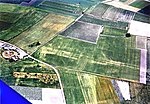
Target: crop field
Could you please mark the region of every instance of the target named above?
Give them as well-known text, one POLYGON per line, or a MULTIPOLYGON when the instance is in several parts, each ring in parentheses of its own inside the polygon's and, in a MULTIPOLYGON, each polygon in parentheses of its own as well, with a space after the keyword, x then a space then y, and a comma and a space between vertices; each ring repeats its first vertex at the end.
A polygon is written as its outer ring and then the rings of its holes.
POLYGON ((120 8, 116 8, 116 7, 101 3, 95 7, 92 8, 87 11, 87 14, 96 18, 101 19, 115 21, 130 22, 133 18, 135 13, 127 10, 124 10, 120 8))
POLYGON ((85 101, 84 96, 82 92, 82 88, 81 87, 76 73, 70 73, 70 72, 68 73, 62 70, 60 70, 61 79, 63 84, 64 91, 66 102, 68 104, 86 104, 85 101))
POLYGON ((27 7, 22 7, 18 5, 11 4, 7 4, 3 3, 5 4, 1 3, 0 4, 0 12, 14 12, 19 13, 17 12, 22 13, 28 11, 30 9, 27 7))
POLYGON ((150 17, 146 15, 140 13, 136 13, 133 20, 139 21, 147 23, 150 23, 150 17))
POLYGON ((120 29, 126 30, 127 26, 128 28, 128 23, 126 22, 116 21, 118 22, 114 21, 116 22, 108 20, 98 19, 88 15, 84 15, 81 19, 78 20, 80 21, 87 22, 95 24, 102 25, 105 27, 106 26, 108 26, 120 29))
POLYGON ((129 22, 133 19, 135 13, 127 10, 124 10, 119 8, 113 7, 109 7, 103 15, 102 17, 103 19, 107 19, 112 21, 116 21, 129 22))
POLYGON ((146 1, 138 0, 134 2, 129 5, 140 9, 141 9, 149 5, 150 5, 150 3, 146 1))
MULTIPOLYGON (((16 6, 16 9, 14 5, 12 5, 12 9, 13 7, 14 9, 13 11, 7 10, 9 11, 4 10, 7 6, 5 7, 5 5, 1 4, 0 5, 2 5, 4 12, 3 10, 2 12, 2 9, 0 14, 2 18, 0 20, 1 21, 7 22, 12 24, 11 25, 9 28, 5 28, 8 29, 4 31, 0 31, 0 39, 7 41, 17 36, 24 31, 32 26, 37 23, 47 15, 47 13, 45 12, 38 11, 35 9, 33 9, 25 7, 16 6)), ((8 8, 11 8, 11 4, 10 7, 8 8)))
POLYGON ((109 79, 105 79, 100 77, 88 74, 77 72, 71 71, 73 72, 62 70, 60 68, 61 78, 63 83, 64 91, 66 99, 67 104, 101 104, 108 104, 114 102, 115 104, 119 104, 119 100, 117 96, 110 80, 109 79), (95 93, 98 92, 100 93, 95 93), (75 102, 72 102, 73 101, 75 102))
POLYGON ((32 73, 51 74, 55 74, 55 72, 51 68, 44 65, 40 63, 34 61, 30 59, 27 59, 15 62, 11 62, 4 60, 1 56, 0 58, 0 63, 1 61, 0 68, 0 78, 9 85, 27 86, 32 87, 45 87, 54 88, 58 87, 59 89, 59 83, 52 84, 48 83, 44 83, 38 79, 26 78, 17 78, 13 76, 14 72, 19 72, 32 73))
POLYGON ((105 4, 101 3, 94 8, 88 10, 87 13, 92 15, 96 17, 97 18, 102 18, 103 14, 106 12, 109 7, 110 7, 112 6, 105 4))
POLYGON ((134 81, 138 81, 139 79, 139 74, 140 54, 140 50, 135 49, 135 36, 129 37, 131 38, 119 37, 113 37, 113 38, 106 35, 107 36, 101 36, 98 41, 96 45, 80 41, 59 36, 56 37, 44 46, 42 47, 36 52, 33 55, 39 59, 43 60, 44 61, 57 67, 79 71, 101 75, 103 76, 104 75, 110 77, 116 78, 127 79, 134 81))
POLYGON ((104 34, 100 36, 106 35, 115 36, 125 36, 125 35, 127 32, 127 30, 118 29, 113 27, 105 26, 105 29, 104 27, 102 34, 104 34))
POLYGON ((44 2, 39 5, 38 4, 38 8, 50 11, 57 12, 61 12, 59 13, 63 12, 62 13, 68 12, 69 13, 78 14, 82 13, 83 9, 78 7, 79 6, 71 5, 70 5, 66 3, 53 2, 49 1, 46 1, 44 2))
POLYGON ((11 28, 9 27, 13 24, 6 22, 0 21, 0 31, 7 30, 9 28, 11 28))
POLYGON ((119 15, 118 13, 118 17, 116 17, 117 21, 128 22, 130 22, 134 17, 135 13, 131 11, 126 10, 122 10, 122 11, 119 15))
POLYGON ((115 7, 109 7, 106 11, 102 17, 102 18, 110 20, 115 20, 115 17, 119 15, 118 14, 122 11, 120 10, 123 10, 115 7))
POLYGON ((45 18, 35 25, 29 29, 25 31, 18 36, 11 40, 10 42, 21 48, 25 50, 29 53, 31 54, 33 52, 40 46, 41 46, 49 41, 57 35, 57 33, 61 31, 69 25, 74 19, 74 18, 69 16, 65 16, 53 14, 48 14, 45 18))
POLYGON ((82 41, 84 41, 96 44, 97 41, 99 37, 100 33, 100 31, 101 33, 103 29, 102 26, 94 24, 83 22, 79 21, 73 24, 73 25, 63 32, 60 34, 66 37, 78 39, 82 41))
POLYGON ((2 21, 12 23, 14 23, 20 18, 24 15, 24 13, 20 13, 6 12, 0 12, 0 18, 1 16, 0 21, 2 21))
POLYGON ((119 104, 119 100, 113 87, 110 79, 106 79, 105 77, 105 79, 100 77, 88 74, 81 73, 77 73, 80 84, 81 87, 82 85, 82 89, 84 96, 85 94, 85 97, 87 104, 93 103, 96 104, 109 104, 113 102, 115 104, 119 104))
POLYGON ((48 1, 60 3, 68 4, 73 5, 77 5, 81 8, 86 8, 90 6, 95 4, 100 1, 105 1, 103 0, 48 0, 48 1))

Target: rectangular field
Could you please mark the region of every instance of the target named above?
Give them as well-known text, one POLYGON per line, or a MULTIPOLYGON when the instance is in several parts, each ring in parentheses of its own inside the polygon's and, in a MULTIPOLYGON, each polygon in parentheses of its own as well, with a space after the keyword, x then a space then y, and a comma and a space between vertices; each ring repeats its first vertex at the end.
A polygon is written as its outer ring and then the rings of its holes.
POLYGON ((64 91, 66 99, 66 103, 69 104, 108 104, 114 102, 115 104, 119 104, 120 102, 118 96, 117 96, 115 91, 110 80, 109 79, 105 79, 100 77, 88 74, 77 72, 71 71, 67 71, 60 69, 61 78, 64 86, 64 91), (68 96, 69 95, 71 96, 68 96))
POLYGON ((74 19, 73 17, 60 15, 54 14, 50 14, 45 17, 45 18, 35 25, 22 33, 18 36, 10 40, 10 42, 14 44, 27 51, 27 52, 31 54, 32 53, 39 47, 46 43, 56 36, 57 33, 61 31, 69 25, 74 19))
POLYGON ((146 1, 138 0, 134 2, 129 5, 140 9, 141 9, 149 5, 150 5, 150 3, 146 1))
POLYGON ((108 26, 120 29, 126 30, 127 26, 128 28, 128 23, 127 22, 115 21, 117 22, 113 21, 100 19, 96 18, 92 16, 86 15, 86 13, 81 19, 80 17, 79 21, 87 22, 95 24, 102 25, 105 27, 106 26, 108 26))
POLYGON ((61 35, 66 37, 73 38, 83 41, 86 41, 87 42, 96 44, 97 41, 101 32, 103 31, 103 26, 95 24, 93 24, 85 22, 84 22, 79 21, 75 23, 70 27, 63 32, 62 31, 61 35))
POLYGON ((48 63, 60 68, 64 68, 69 70, 73 70, 96 74, 103 76, 105 76, 122 79, 126 80, 139 81, 139 75, 140 55, 140 50, 135 49, 135 36, 130 37, 132 38, 116 37, 110 37, 104 36, 100 37, 96 45, 80 41, 59 36, 57 36, 50 42, 44 46, 40 48, 37 52, 34 53, 34 56, 48 63))

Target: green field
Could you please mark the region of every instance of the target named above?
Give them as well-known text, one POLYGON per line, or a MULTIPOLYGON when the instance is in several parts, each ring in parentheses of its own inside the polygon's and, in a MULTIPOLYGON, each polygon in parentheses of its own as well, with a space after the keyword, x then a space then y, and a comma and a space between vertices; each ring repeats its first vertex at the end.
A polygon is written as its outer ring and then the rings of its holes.
POLYGON ((35 51, 41 46, 49 41, 54 38, 57 34, 59 32, 66 28, 69 24, 73 22, 74 18, 75 17, 67 16, 66 16, 50 13, 48 15, 35 25, 30 28, 27 30, 23 32, 18 36, 10 40, 10 43, 12 43, 21 48, 25 50, 30 54, 31 54, 35 51))
POLYGON ((127 30, 118 29, 113 27, 105 26, 105 27, 102 34, 112 36, 113 33, 113 36, 125 36, 125 35, 127 32, 127 30))
POLYGON ((11 26, 10 27, 5 29, 5 30, 0 31, 0 39, 7 41, 17 36, 21 33, 37 23, 47 15, 47 13, 46 12, 42 12, 36 9, 29 7, 23 7, 15 5, 1 4, 0 5, 1 9, 0 14, 0 21, 8 23, 11 23, 11 26), (12 10, 8 9, 6 8, 12 8, 12 10))
POLYGON ((39 73, 52 74, 56 73, 51 68, 42 64, 32 60, 33 59, 27 59, 15 62, 10 62, 6 60, 4 60, 1 56, 0 58, 0 63, 1 61, 0 68, 0 79, 7 83, 9 85, 27 86, 31 87, 35 87, 50 88, 57 88, 55 87, 59 88, 59 83, 55 84, 49 84, 51 83, 46 84, 42 82, 38 79, 26 78, 15 78, 13 75, 14 72, 18 72, 35 73, 39 73))
MULTIPOLYGON (((109 35, 99 37, 99 39, 96 45, 80 41, 59 36, 56 37, 48 43, 33 54, 33 56, 48 63, 56 66, 57 67, 62 68, 68 70, 72 70, 84 72, 106 76, 116 78, 126 79, 138 81, 139 75, 140 54, 140 50, 135 49, 135 36, 128 38, 118 36, 116 37, 112 37, 111 38, 110 33, 115 33, 114 31, 108 31, 110 32, 105 32, 103 33, 108 33, 109 35)), ((121 31, 116 29, 116 33, 118 33, 118 35, 121 35, 121 31)), ((112 34, 112 36, 117 36, 114 34, 112 34)), ((124 34, 124 31, 122 31, 122 34, 124 34)), ((101 34, 104 35, 106 34, 101 34)))
POLYGON ((105 79, 100 77, 88 74, 78 72, 70 71, 59 70, 60 72, 61 77, 64 89, 64 90, 66 101, 67 104, 111 104, 113 102, 115 104, 120 104, 118 98, 110 80, 109 79, 105 79))
POLYGON ((146 1, 138 0, 134 2, 129 5, 140 9, 141 9, 149 5, 150 5, 150 3, 146 1))
POLYGON ((120 29, 126 30, 126 27, 128 27, 128 23, 126 22, 122 22, 118 21, 116 22, 107 20, 99 19, 93 17, 85 14, 80 20, 81 21, 87 22, 100 25, 112 27, 120 29))
POLYGON ((150 17, 146 15, 138 13, 136 13, 133 20, 139 21, 147 23, 150 23, 150 17))

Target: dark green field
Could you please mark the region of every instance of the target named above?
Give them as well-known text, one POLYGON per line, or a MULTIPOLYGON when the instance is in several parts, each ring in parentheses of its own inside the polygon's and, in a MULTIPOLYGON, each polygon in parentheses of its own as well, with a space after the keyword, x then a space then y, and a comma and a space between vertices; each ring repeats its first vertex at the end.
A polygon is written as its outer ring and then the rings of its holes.
POLYGON ((150 5, 150 3, 146 1, 138 0, 134 2, 129 5, 140 9, 141 9, 149 5, 150 5))
POLYGON ((28 7, 24 7, 12 5, 9 5, 9 9, 10 8, 15 8, 11 10, 8 10, 4 8, 8 8, 8 5, 2 4, 0 4, 1 8, 0 15, 0 21, 4 22, 11 23, 11 26, 10 27, 5 29, 3 26, 4 30, 0 31, 0 39, 8 41, 9 40, 17 36, 24 31, 37 23, 47 15, 47 13, 46 12, 42 12, 33 8, 28 7))

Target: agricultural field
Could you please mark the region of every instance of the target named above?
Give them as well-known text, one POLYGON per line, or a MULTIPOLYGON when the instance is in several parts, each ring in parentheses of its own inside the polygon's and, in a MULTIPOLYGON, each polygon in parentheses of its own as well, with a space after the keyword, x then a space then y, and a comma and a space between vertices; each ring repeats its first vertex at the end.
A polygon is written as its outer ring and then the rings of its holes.
POLYGON ((109 7, 110 7, 112 6, 105 4, 101 3, 99 4, 95 7, 90 8, 87 12, 87 14, 93 15, 94 16, 98 18, 102 18, 103 15, 109 7))
POLYGON ((21 48, 25 50, 30 54, 34 52, 36 49, 49 41, 54 38, 57 34, 59 32, 66 28, 69 24, 73 22, 74 18, 74 17, 69 16, 65 16, 56 14, 51 14, 51 13, 49 14, 38 23, 27 30, 23 32, 18 36, 10 40, 10 43, 12 43, 21 48))
POLYGON ((77 72, 71 71, 65 71, 61 69, 59 70, 61 75, 63 84, 64 90, 65 95, 67 104, 101 104, 108 104, 114 102, 116 104, 120 104, 120 102, 118 96, 117 96, 115 91, 110 80, 105 78, 103 78, 96 76, 88 74, 77 72))
POLYGON ((40 20, 44 18, 47 14, 46 12, 42 12, 37 10, 33 8, 27 7, 16 6, 11 4, 9 6, 5 4, 0 4, 1 11, 0 13, 1 19, 0 17, 1 24, 5 22, 6 22, 6 29, 4 26, 1 32, 0 30, 0 39, 7 41, 17 36, 23 32, 24 31, 28 29, 32 26, 39 22, 40 20), (6 9, 4 8, 12 8, 12 10, 6 9), (11 24, 10 27, 7 25, 11 24))
POLYGON ((89 42, 95 44, 96 44, 97 41, 101 32, 103 31, 103 26, 89 23, 85 22, 77 21, 79 22, 74 23, 73 25, 63 32, 62 31, 61 35, 66 37, 73 38, 83 41, 89 42))
POLYGON ((111 35, 116 36, 125 36, 125 35, 127 32, 127 30, 118 29, 113 27, 105 26, 105 29, 104 27, 102 34, 104 34, 100 36, 106 35, 113 36, 111 35))
POLYGON ((149 5, 150 5, 150 3, 148 1, 138 0, 133 2, 129 5, 140 9, 141 9, 149 5))
POLYGON ((147 15, 142 14, 140 13, 136 13, 133 20, 134 20, 146 23, 150 23, 150 17, 147 15))
POLYGON ((103 0, 46 0, 48 1, 60 3, 68 4, 72 5, 76 5, 82 8, 86 8, 95 4, 98 2, 105 1, 103 0))
POLYGON ((74 14, 81 14, 84 9, 85 8, 81 8, 75 5, 70 5, 66 3, 54 2, 48 1, 46 1, 44 2, 39 5, 38 4, 38 8, 45 10, 50 11, 57 13, 58 13, 71 14, 69 15, 74 14))
POLYGON ((27 7, 23 7, 18 5, 10 4, 0 3, 0 12, 21 12, 19 13, 24 12, 25 12, 29 10, 29 8, 27 7))
MULTIPOLYGON (((119 37, 115 37, 117 35, 113 34, 112 33, 111 37, 108 35, 102 34, 99 38, 96 45, 88 43, 73 39, 66 38, 62 36, 58 36, 56 37, 48 43, 33 54, 33 56, 48 63, 60 68, 64 68, 67 70, 74 70, 84 72, 101 75, 101 76, 105 76, 122 79, 126 79, 138 82, 139 78, 139 74, 140 54, 140 50, 136 49, 135 42, 135 36, 129 37, 131 38, 119 37)), ((117 30, 116 33, 118 32, 117 30)))
POLYGON ((92 16, 90 16, 86 14, 81 18, 80 17, 79 21, 87 22, 95 24, 102 25, 105 27, 106 26, 112 27, 125 30, 127 29, 129 23, 125 22, 117 21, 113 21, 101 19, 96 18, 92 16))
POLYGON ((32 75, 29 74, 36 73, 40 78, 40 74, 47 74, 52 75, 50 74, 55 74, 55 72, 50 67, 46 66, 45 65, 32 60, 33 59, 25 59, 20 61, 14 62, 9 62, 8 60, 4 60, 1 56, 0 58, 0 79, 7 83, 8 85, 15 86, 13 85, 22 86, 34 87, 51 88, 60 88, 59 85, 58 81, 57 81, 54 83, 44 83, 44 81, 42 79, 38 78, 27 78, 32 75), (20 77, 22 78, 18 77, 15 77, 15 73, 18 73, 17 75, 19 76, 19 73, 25 73, 26 73, 25 77, 20 77))
POLYGON ((98 19, 102 19, 107 20, 115 21, 130 22, 133 18, 135 13, 130 11, 119 8, 117 8, 113 6, 101 3, 99 4, 95 7, 92 8, 87 11, 87 14, 94 17, 98 19))

